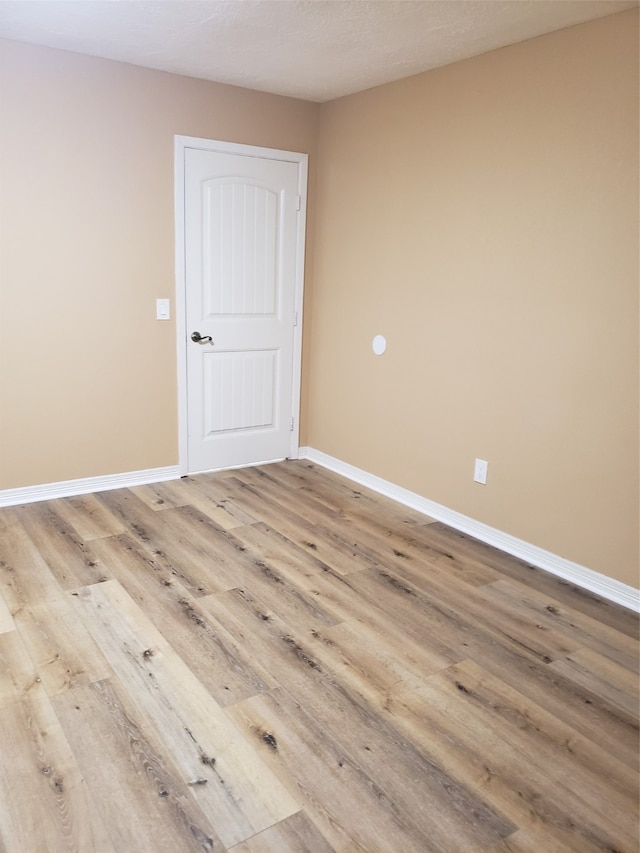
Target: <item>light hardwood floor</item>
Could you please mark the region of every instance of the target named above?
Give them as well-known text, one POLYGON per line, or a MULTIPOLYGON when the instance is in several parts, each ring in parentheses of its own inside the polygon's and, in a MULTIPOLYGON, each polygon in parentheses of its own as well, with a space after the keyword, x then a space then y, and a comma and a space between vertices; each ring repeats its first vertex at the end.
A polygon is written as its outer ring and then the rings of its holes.
POLYGON ((231 851, 235 853, 470 851, 540 852, 638 851, 638 622, 636 616, 303 461, 297 461, 0 510, 0 850, 7 853, 231 851))

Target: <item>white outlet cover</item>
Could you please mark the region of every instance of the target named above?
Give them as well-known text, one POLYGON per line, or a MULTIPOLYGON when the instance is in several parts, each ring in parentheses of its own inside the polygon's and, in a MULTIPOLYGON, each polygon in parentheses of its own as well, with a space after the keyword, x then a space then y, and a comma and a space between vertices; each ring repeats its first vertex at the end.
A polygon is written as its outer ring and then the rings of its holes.
POLYGON ((374 353, 379 356, 385 352, 387 343, 385 337, 379 334, 373 338, 372 344, 372 348, 374 353))
POLYGON ((486 460, 476 459, 474 469, 474 482, 481 484, 486 485, 487 481, 487 477, 488 463, 486 460))

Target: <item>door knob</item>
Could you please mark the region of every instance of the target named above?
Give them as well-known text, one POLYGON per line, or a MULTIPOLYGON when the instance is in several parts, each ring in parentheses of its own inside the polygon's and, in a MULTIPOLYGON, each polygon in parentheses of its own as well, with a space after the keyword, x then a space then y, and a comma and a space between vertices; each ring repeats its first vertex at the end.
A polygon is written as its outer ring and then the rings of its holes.
POLYGON ((202 336, 198 331, 194 331, 191 335, 191 341, 198 343, 213 343, 212 337, 208 335, 202 336))

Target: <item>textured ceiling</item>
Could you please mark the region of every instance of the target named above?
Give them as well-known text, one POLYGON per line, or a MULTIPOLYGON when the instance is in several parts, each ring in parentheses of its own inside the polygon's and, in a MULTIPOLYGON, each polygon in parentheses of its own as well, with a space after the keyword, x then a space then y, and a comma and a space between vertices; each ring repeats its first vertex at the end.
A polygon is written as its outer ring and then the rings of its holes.
POLYGON ((578 23, 639 5, 637 0, 0 0, 0 36, 113 59, 151 68, 321 102, 385 83, 578 23))

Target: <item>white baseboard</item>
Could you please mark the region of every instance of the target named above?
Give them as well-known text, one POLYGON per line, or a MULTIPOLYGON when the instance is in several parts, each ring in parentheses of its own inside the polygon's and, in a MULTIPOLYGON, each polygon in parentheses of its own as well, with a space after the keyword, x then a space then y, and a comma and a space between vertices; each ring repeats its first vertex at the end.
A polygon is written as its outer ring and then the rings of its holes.
MULTIPOLYGON (((309 460, 393 500, 443 523, 604 598, 640 613, 640 592, 634 588, 480 522, 311 447, 299 447, 299 458, 309 460)), ((180 469, 178 465, 116 474, 72 480, 20 488, 0 490, 0 507, 11 506, 52 499, 172 480, 180 478, 180 469)))
POLYGON ((28 487, 0 490, 0 507, 11 506, 52 499, 148 484, 176 479, 180 477, 179 465, 149 469, 118 474, 71 480, 28 487))
POLYGON ((299 458, 312 461, 353 481, 494 547, 613 602, 635 611, 640 612, 640 592, 634 588, 487 525, 322 452, 311 447, 300 447, 299 458))

